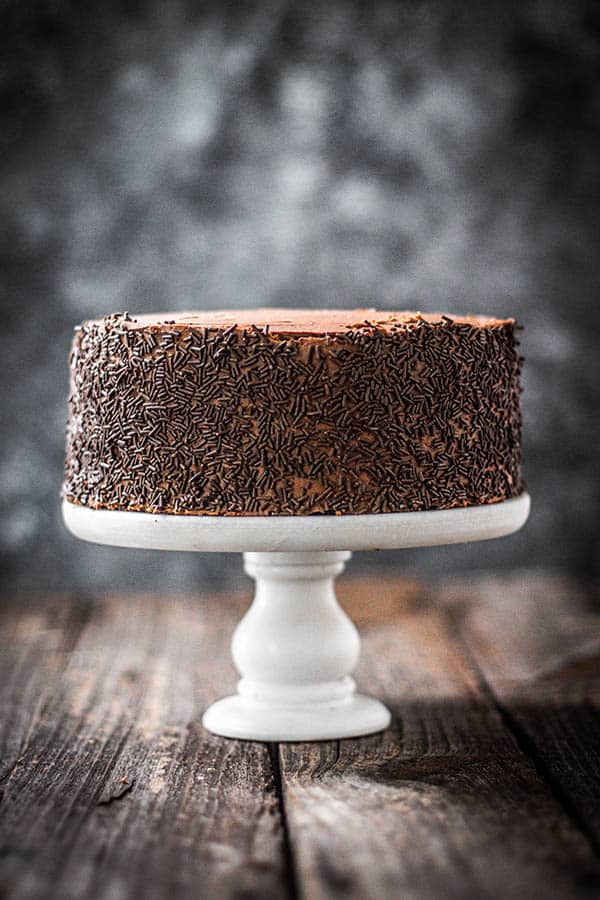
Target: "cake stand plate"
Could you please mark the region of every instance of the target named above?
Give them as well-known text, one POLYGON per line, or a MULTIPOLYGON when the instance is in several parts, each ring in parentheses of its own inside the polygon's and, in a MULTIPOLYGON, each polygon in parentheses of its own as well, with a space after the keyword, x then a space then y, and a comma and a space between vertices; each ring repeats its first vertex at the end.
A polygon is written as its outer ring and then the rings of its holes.
POLYGON ((101 544, 165 550, 244 552, 244 570, 257 581, 253 603, 235 630, 232 642, 232 657, 241 677, 236 695, 217 701, 204 713, 203 722, 206 728, 225 737, 271 741, 321 740, 357 736, 382 730, 390 724, 391 714, 380 701, 357 693, 351 674, 359 658, 360 642, 357 630, 336 600, 332 581, 342 571, 353 550, 395 549, 448 544, 496 538, 516 531, 526 522, 530 507, 530 496, 523 492, 519 497, 496 504, 436 511, 346 516, 287 516, 259 517, 174 515, 95 509, 63 502, 63 516, 66 526, 76 537, 101 544))

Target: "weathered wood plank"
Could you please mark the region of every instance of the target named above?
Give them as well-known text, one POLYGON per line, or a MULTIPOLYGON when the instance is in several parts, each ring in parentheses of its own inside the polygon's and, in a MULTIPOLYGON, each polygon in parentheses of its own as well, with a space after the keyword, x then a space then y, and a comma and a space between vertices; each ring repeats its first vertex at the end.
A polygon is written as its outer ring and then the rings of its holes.
MULTIPOLYGON (((90 618, 68 656, 65 667, 41 703, 36 703, 32 687, 22 697, 27 734, 16 763, 5 780, 0 815, 0 883, 6 896, 17 898, 161 898, 257 896, 273 899, 287 896, 280 810, 267 748, 262 745, 223 741, 204 732, 198 718, 207 703, 235 683, 227 646, 232 623, 222 603, 196 600, 131 597, 110 599, 93 605, 90 618)), ((36 618, 16 628, 31 634, 31 647, 36 647, 36 618)), ((21 668, 31 670, 31 652, 21 668)))
POLYGON ((401 612, 392 620, 366 630, 359 682, 385 699, 394 712, 396 725, 384 734, 356 740, 318 744, 281 745, 280 757, 290 841, 301 895, 312 900, 337 896, 352 898, 520 898, 538 896, 558 898, 596 897, 600 886, 600 867, 585 837, 564 812, 553 793, 515 741, 449 631, 442 611, 426 610, 401 612))
POLYGON ((79 636, 90 610, 90 602, 63 597, 53 597, 41 602, 39 598, 20 599, 5 596, 0 602, 0 793, 4 781, 8 778, 22 750, 37 713, 52 690, 67 662, 69 653, 79 636))
POLYGON ((487 578, 445 589, 445 599, 450 602, 463 639, 508 721, 596 847, 600 851, 600 611, 590 594, 570 580, 538 574, 525 577, 487 578))

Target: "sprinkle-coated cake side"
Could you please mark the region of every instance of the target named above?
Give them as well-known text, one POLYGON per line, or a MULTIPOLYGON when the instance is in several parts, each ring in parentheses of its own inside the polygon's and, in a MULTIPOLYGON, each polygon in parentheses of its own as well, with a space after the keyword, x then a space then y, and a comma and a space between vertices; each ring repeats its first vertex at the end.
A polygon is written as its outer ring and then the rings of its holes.
POLYGON ((359 310, 334 312, 263 310, 236 314, 165 314, 161 317, 117 315, 80 325, 73 341, 64 495, 68 501, 92 507, 178 514, 249 515, 363 514, 438 509, 499 502, 522 492, 520 432, 520 364, 513 320, 359 310))

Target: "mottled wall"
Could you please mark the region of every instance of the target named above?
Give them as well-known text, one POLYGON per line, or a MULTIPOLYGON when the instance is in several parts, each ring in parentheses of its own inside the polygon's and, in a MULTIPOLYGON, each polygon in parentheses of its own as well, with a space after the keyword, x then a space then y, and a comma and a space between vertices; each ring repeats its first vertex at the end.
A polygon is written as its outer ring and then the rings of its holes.
MULTIPOLYGON (((598 6, 577 2, 419 3, 284 2, 210 5, 172 1, 158 4, 95 4, 91 12, 76 2, 6 3, 0 13, 3 66, 0 71, 2 368, 1 541, 5 589, 112 588, 121 584, 178 588, 239 577, 231 558, 122 551, 83 545, 64 533, 58 514, 70 331, 80 319, 110 312, 257 305, 353 306, 516 314, 524 328, 526 470, 535 510, 524 533, 501 542, 380 556, 389 566, 407 565, 428 574, 482 567, 550 565, 588 575, 598 566, 598 465, 598 212, 593 195, 600 190, 598 6)), ((358 556, 353 565, 373 565, 373 557, 358 556)))

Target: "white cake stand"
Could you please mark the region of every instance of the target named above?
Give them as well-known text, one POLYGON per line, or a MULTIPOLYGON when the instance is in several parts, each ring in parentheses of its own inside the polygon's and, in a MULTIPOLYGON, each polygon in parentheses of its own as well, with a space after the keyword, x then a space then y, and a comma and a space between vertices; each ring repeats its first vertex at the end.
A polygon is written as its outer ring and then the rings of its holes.
POLYGON ((236 628, 232 642, 233 661, 241 675, 237 694, 217 701, 204 713, 203 722, 208 730, 227 737, 268 741, 289 741, 343 738, 380 731, 390 724, 390 712, 380 701, 357 693, 351 674, 359 658, 360 640, 356 628, 337 603, 332 580, 341 572, 352 551, 430 546, 496 538, 517 531, 529 517, 530 499, 527 494, 498 504, 438 511, 347 516, 228 517, 171 515, 93 509, 63 502, 63 515, 66 526, 76 536, 87 541, 127 547, 187 551, 243 551, 245 571, 257 581, 253 603, 236 628))

